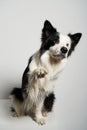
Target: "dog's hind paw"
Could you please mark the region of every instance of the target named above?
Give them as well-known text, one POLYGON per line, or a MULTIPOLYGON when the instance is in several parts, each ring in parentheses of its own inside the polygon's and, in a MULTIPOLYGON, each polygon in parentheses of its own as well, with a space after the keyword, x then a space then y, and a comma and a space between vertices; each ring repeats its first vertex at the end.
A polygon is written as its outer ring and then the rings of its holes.
POLYGON ((15 112, 13 112, 12 115, 14 117, 19 117, 19 115, 15 112))

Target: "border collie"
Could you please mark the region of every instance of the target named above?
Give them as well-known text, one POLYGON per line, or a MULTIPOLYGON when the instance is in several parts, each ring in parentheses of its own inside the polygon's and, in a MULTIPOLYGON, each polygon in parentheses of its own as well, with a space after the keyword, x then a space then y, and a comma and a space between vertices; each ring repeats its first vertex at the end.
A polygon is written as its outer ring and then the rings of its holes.
POLYGON ((23 74, 22 80, 22 84, 21 88, 14 88, 11 93, 12 97, 12 107, 11 107, 13 116, 17 116, 30 115, 34 121, 35 120, 38 124, 44 125, 45 123, 44 117, 47 116, 48 112, 51 112, 52 110, 55 99, 54 90, 54 83, 57 79, 60 73, 61 73, 65 66, 68 59, 74 50, 80 39, 82 35, 81 33, 70 34, 66 35, 62 35, 61 33, 57 32, 56 28, 54 28, 52 24, 47 20, 44 23, 44 28, 43 26, 41 38, 42 43, 39 50, 31 56, 28 62, 28 64, 23 74))

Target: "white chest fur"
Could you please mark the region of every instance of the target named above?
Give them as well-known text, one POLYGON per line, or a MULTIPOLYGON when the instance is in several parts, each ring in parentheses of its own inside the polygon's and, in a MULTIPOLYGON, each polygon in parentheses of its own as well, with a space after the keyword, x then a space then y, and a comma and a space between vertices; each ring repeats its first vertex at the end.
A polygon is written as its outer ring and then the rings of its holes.
POLYGON ((37 65, 36 59, 32 59, 34 60, 30 63, 30 71, 32 72, 39 67, 41 67, 41 66, 45 68, 46 69, 48 73, 45 77, 40 79, 40 84, 36 85, 40 88, 42 88, 49 93, 51 91, 53 91, 54 87, 54 81, 57 79, 64 68, 66 64, 67 60, 67 58, 65 58, 56 64, 51 64, 49 60, 49 54, 50 53, 46 52, 41 56, 39 64, 37 65))
POLYGON ((51 64, 49 61, 49 57, 48 53, 46 53, 41 57, 41 61, 44 67, 47 69, 48 73, 47 78, 49 78, 50 81, 51 79, 51 81, 57 78, 64 68, 67 62, 67 58, 66 58, 55 64, 51 64))
POLYGON ((56 64, 54 64, 54 65, 49 62, 49 56, 46 52, 45 54, 43 54, 41 58, 41 62, 43 66, 48 72, 48 74, 44 77, 46 78, 41 79, 41 84, 45 86, 44 87, 45 91, 49 91, 47 92, 53 91, 54 87, 54 83, 56 79, 57 79, 64 68, 66 64, 67 60, 66 58, 62 60, 56 64))

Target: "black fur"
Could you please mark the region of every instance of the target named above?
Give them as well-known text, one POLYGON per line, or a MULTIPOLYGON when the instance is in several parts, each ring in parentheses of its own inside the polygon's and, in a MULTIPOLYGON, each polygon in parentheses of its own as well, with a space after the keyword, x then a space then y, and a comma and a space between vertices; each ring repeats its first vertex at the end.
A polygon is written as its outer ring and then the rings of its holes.
POLYGON ((28 83, 28 78, 29 74, 28 76, 29 68, 29 64, 30 64, 32 60, 32 55, 29 60, 28 65, 25 70, 23 74, 22 81, 22 88, 26 88, 25 87, 28 83))
POLYGON ((44 102, 44 106, 46 110, 46 111, 51 112, 52 110, 55 99, 55 97, 54 93, 49 94, 45 99, 44 102))
POLYGON ((31 56, 28 63, 28 68, 30 63, 31 63, 33 56, 31 56))
POLYGON ((23 74, 22 81, 22 88, 25 87, 28 83, 28 74, 27 74, 29 70, 29 68, 27 66, 23 74))
POLYGON ((29 74, 28 76, 29 68, 29 64, 30 64, 32 60, 32 55, 29 60, 28 65, 25 70, 23 74, 22 81, 22 88, 14 88, 11 93, 11 95, 14 95, 19 101, 23 101, 25 97, 26 98, 27 97, 26 90, 25 88, 28 83, 28 78, 29 74))
POLYGON ((42 44, 40 49, 40 53, 41 55, 52 46, 56 43, 54 42, 58 43, 59 41, 59 34, 56 29, 52 26, 50 22, 46 20, 44 24, 44 26, 42 30, 42 39, 41 37, 42 41, 42 44))
POLYGON ((28 76, 27 72, 29 71, 29 68, 27 67, 24 72, 22 79, 22 88, 14 88, 11 93, 11 95, 14 95, 19 101, 23 101, 26 96, 27 96, 25 86, 26 88, 26 84, 28 84, 28 76))
POLYGON ((11 93, 11 95, 14 95, 19 101, 23 101, 24 100, 22 90, 21 88, 14 88, 11 93))
POLYGON ((42 44, 44 44, 47 38, 52 34, 56 32, 56 30, 47 19, 44 23, 44 26, 42 30, 42 39, 41 37, 42 41, 42 44))
POLYGON ((15 112, 15 109, 12 107, 10 107, 11 112, 15 112))
POLYGON ((70 38, 72 42, 71 45, 71 47, 68 53, 68 57, 71 55, 79 41, 82 35, 81 33, 77 33, 75 34, 71 35, 73 34, 68 34, 68 35, 70 38))
POLYGON ((49 48, 55 44, 53 41, 49 40, 48 42, 41 47, 40 52, 40 57, 45 51, 49 50, 49 48))

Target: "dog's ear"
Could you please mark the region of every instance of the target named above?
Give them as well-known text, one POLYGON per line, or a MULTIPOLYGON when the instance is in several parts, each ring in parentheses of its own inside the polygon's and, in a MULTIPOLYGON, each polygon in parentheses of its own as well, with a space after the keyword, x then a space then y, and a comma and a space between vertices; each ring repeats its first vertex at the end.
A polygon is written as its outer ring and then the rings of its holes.
POLYGON ((49 36, 53 33, 57 31, 56 30, 48 20, 47 19, 44 23, 44 26, 42 30, 42 42, 44 43, 49 36))
POLYGON ((69 34, 69 36, 74 44, 77 44, 79 41, 82 35, 82 33, 74 33, 76 34, 71 35, 73 34, 69 34))
POLYGON ((42 32, 45 33, 46 37, 50 37, 49 36, 54 30, 54 29, 51 23, 47 20, 44 22, 44 26, 42 32))
POLYGON ((79 42, 82 35, 82 33, 76 33, 74 34, 68 34, 69 38, 70 36, 71 42, 71 47, 69 51, 68 56, 70 56, 72 52, 72 50, 73 52, 75 48, 78 43, 79 42))

